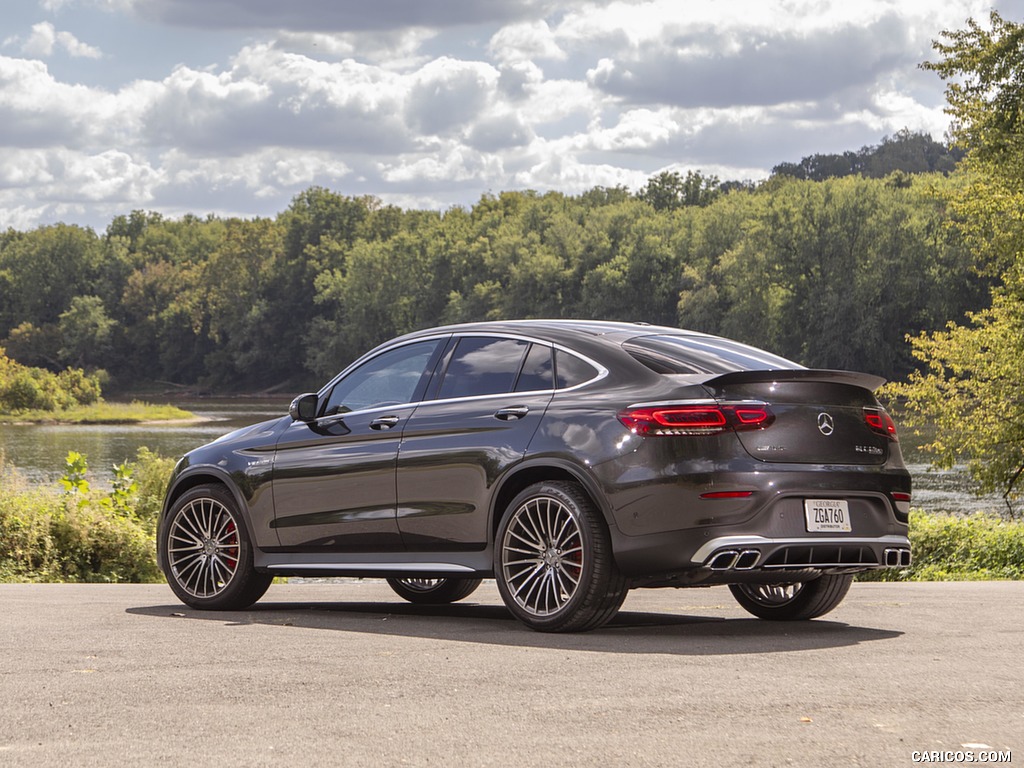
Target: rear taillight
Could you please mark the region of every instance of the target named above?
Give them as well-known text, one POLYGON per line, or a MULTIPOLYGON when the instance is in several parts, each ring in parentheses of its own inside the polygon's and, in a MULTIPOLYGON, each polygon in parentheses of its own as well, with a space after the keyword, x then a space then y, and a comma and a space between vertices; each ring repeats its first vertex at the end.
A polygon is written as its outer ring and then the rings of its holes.
POLYGON ((886 436, 894 442, 898 442, 898 438, 896 426, 893 420, 886 411, 876 408, 866 408, 863 409, 865 422, 870 429, 878 434, 886 436))
POLYGON ((728 429, 741 430, 760 429, 768 426, 775 419, 767 405, 758 403, 726 404, 713 404, 671 404, 631 408, 619 414, 619 420, 634 433, 643 436, 695 436, 720 434, 728 429))

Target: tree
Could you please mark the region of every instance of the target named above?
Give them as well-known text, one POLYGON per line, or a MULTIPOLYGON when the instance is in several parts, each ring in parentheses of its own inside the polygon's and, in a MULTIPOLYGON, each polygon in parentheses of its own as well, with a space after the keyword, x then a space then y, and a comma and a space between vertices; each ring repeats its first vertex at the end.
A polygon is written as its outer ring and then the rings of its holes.
POLYGON ((980 269, 1001 278, 992 291, 991 309, 969 315, 967 324, 950 324, 945 331, 912 338, 913 351, 924 367, 901 386, 893 387, 893 394, 906 398, 913 424, 935 424, 938 434, 930 446, 938 464, 947 466, 964 456, 981 490, 1001 488, 1008 503, 1019 494, 1018 480, 1024 472, 1024 274, 1024 25, 1013 23, 992 12, 988 29, 972 19, 963 30, 946 31, 934 45, 942 59, 922 65, 946 80, 947 111, 953 118, 952 137, 966 152, 967 182, 950 197, 958 233, 976 253, 980 269))
POLYGON ((714 176, 705 176, 699 171, 688 170, 685 177, 675 171, 663 171, 650 178, 637 195, 638 198, 649 203, 658 211, 675 209, 686 206, 706 206, 719 196, 719 179, 714 176))
POLYGON ((101 367, 105 365, 111 347, 113 330, 118 324, 107 315, 102 299, 96 296, 76 296, 71 300, 70 307, 60 315, 58 324, 62 345, 58 351, 62 364, 78 367, 101 367))

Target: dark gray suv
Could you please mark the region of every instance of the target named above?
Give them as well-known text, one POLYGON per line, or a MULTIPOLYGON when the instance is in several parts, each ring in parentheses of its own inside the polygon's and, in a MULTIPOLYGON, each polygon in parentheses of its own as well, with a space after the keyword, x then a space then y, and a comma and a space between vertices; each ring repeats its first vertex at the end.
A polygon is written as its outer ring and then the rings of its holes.
POLYGON ((598 627, 614 616, 630 588, 728 585, 741 606, 763 619, 817 618, 840 604, 856 572, 910 566, 908 528, 911 482, 901 457, 895 425, 872 393, 883 381, 871 375, 811 369, 735 341, 666 327, 589 321, 537 320, 469 324, 425 330, 389 341, 358 359, 317 393, 296 397, 288 415, 231 433, 182 457, 171 479, 158 530, 158 560, 178 598, 197 609, 241 609, 259 599, 276 575, 383 577, 407 601, 445 604, 466 597, 486 578, 494 578, 507 608, 527 626, 543 631, 579 631, 598 627))

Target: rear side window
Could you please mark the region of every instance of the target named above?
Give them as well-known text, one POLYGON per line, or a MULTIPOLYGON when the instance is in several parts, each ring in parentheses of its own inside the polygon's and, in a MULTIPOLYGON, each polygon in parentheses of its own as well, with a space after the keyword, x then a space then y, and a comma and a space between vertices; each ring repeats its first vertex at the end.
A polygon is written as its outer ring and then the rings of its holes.
POLYGON ((637 360, 658 373, 699 374, 715 374, 751 370, 791 370, 804 368, 797 363, 750 346, 726 339, 702 336, 670 336, 652 335, 633 338, 623 344, 623 349, 637 360))
POLYGON ((599 372, 593 365, 576 356, 561 350, 555 350, 556 388, 560 389, 569 388, 586 382, 598 376, 599 372))
POLYGON ((524 392, 554 389, 554 382, 552 352, 552 348, 533 343, 528 353, 521 372, 515 386, 515 392, 524 392))
POLYGON ((459 339, 443 378, 438 395, 439 399, 477 396, 510 392, 522 367, 529 343, 521 340, 487 337, 464 337, 459 339))

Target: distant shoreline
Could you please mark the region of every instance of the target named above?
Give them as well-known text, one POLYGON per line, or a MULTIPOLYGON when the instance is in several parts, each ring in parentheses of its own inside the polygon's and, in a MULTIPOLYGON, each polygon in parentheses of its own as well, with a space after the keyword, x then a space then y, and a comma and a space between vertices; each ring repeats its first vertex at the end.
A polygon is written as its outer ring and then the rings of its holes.
POLYGON ((158 425, 199 423, 210 420, 169 404, 156 405, 135 400, 129 403, 103 402, 56 411, 35 410, 10 414, 0 414, 0 424, 8 425, 158 425))

